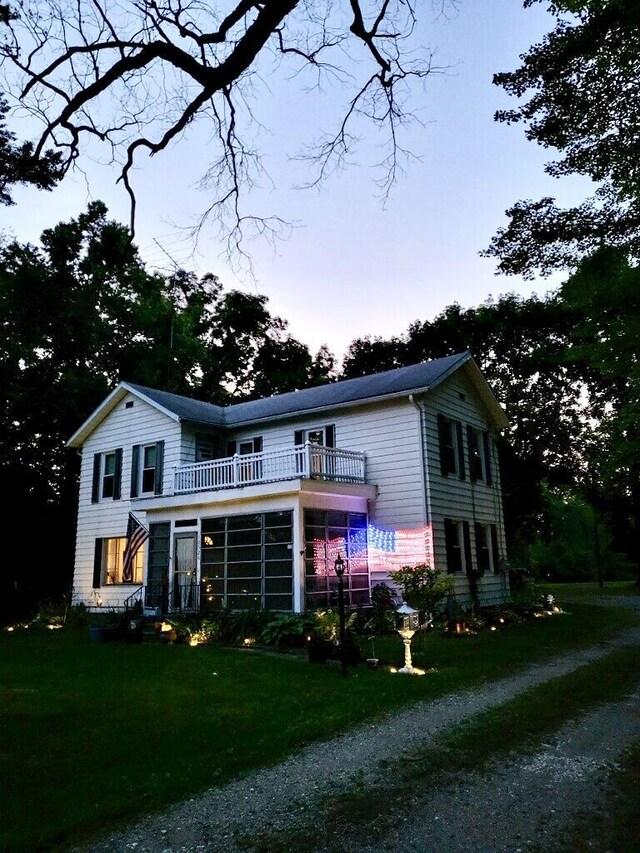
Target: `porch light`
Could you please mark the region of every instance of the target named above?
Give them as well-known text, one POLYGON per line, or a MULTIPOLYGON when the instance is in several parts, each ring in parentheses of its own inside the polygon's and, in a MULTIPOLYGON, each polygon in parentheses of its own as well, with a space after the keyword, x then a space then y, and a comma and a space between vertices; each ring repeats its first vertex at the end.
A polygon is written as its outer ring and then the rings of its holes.
POLYGON ((419 612, 415 609, 405 602, 396 610, 397 630, 403 641, 404 647, 404 666, 398 670, 398 673, 417 675, 425 675, 424 670, 418 669, 412 665, 411 651, 410 647, 412 638, 419 626, 419 612))

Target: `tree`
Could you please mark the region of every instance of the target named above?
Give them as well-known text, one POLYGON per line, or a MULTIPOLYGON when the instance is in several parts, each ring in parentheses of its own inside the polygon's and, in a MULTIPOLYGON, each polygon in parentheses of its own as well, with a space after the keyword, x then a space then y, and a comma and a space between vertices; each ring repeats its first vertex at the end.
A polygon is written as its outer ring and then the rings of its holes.
MULTIPOLYGON (((521 102, 516 108, 497 112, 496 119, 507 124, 523 123, 527 138, 562 155, 547 165, 546 170, 551 176, 581 175, 593 180, 596 188, 593 197, 570 209, 561 209, 552 197, 520 201, 507 211, 508 227, 499 229, 484 255, 497 258, 499 272, 532 278, 537 270, 544 276, 558 269, 573 269, 579 260, 593 253, 601 245, 623 247, 631 257, 640 257, 640 143, 637 132, 640 121, 640 8, 635 0, 561 0, 549 7, 556 19, 556 26, 540 43, 531 47, 516 71, 495 74, 493 82, 521 102)), ((542 0, 525 0, 525 7, 542 0)))
POLYGON ((102 0, 43 0, 36 5, 22 4, 14 8, 2 50, 6 71, 22 106, 45 123, 33 153, 37 161, 49 145, 61 153, 64 172, 77 163, 82 155, 102 146, 121 168, 120 176, 132 200, 132 224, 136 201, 130 177, 139 152, 156 155, 180 138, 198 117, 210 120, 216 153, 203 179, 213 196, 204 218, 215 216, 231 227, 232 243, 237 248, 243 229, 252 226, 260 232, 276 229, 282 222, 245 213, 240 201, 241 191, 255 179, 258 159, 254 142, 244 135, 252 120, 251 106, 262 82, 282 74, 299 77, 302 86, 319 93, 330 84, 343 105, 342 117, 304 152, 317 167, 312 185, 343 163, 357 140, 362 120, 372 122, 377 134, 385 129, 387 147, 380 161, 382 191, 386 193, 395 180, 404 154, 401 142, 402 128, 410 116, 405 104, 413 82, 422 80, 432 71, 430 59, 415 43, 416 10, 411 0, 382 0, 378 7, 365 7, 357 0, 339 4, 293 0, 234 0, 229 4, 204 4, 191 0, 149 0, 112 5, 102 0))
MULTIPOLYGON (((250 396, 255 387, 268 382, 261 372, 270 368, 262 350, 270 352, 279 335, 286 335, 286 323, 268 313, 265 296, 226 291, 212 273, 199 278, 182 270, 168 277, 147 271, 126 227, 108 219, 105 206, 97 201, 78 217, 43 232, 40 247, 12 242, 0 249, 0 379, 3 389, 3 405, 0 409, 0 491, 12 498, 5 510, 5 524, 19 542, 37 537, 44 544, 40 556, 26 561, 5 560, 0 570, 0 607, 6 607, 18 588, 25 606, 66 590, 72 573, 78 466, 77 456, 64 448, 68 438, 121 379, 223 404, 250 396)), ((300 386, 312 381, 313 360, 303 346, 289 336, 288 347, 299 353, 304 367, 295 377, 300 386)), ((285 390, 286 377, 270 378, 271 390, 285 390)))
POLYGON ((625 530, 619 528, 619 534, 627 551, 634 556, 640 586, 640 365, 638 361, 638 342, 640 338, 640 267, 630 264, 623 249, 603 248, 579 263, 576 271, 561 287, 560 296, 578 320, 571 334, 569 357, 582 362, 600 378, 600 395, 599 416, 596 431, 600 439, 590 460, 591 481, 585 484, 594 501, 606 508, 615 507, 618 527, 622 518, 626 519, 625 530))

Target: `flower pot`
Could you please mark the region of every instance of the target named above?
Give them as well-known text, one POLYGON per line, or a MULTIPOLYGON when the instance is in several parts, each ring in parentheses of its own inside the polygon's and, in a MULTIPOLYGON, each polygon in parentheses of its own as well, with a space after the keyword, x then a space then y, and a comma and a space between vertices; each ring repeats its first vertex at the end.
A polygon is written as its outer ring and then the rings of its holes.
POLYGON ((89 626, 89 636, 91 641, 96 642, 104 642, 110 639, 110 629, 105 626, 89 626))

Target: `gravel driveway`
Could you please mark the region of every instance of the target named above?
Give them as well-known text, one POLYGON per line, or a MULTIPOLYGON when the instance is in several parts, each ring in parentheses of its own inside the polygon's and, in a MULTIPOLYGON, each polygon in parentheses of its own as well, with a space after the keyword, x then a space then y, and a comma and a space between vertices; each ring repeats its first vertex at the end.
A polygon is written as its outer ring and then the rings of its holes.
MULTIPOLYGON (((376 784, 382 777, 381 762, 391 762, 436 742, 439 734, 490 708, 500 706, 524 690, 570 672, 624 645, 640 644, 640 628, 624 632, 611 641, 538 664, 514 676, 432 702, 425 702, 329 741, 314 744, 275 766, 252 774, 223 787, 211 789, 156 816, 145 818, 84 848, 74 847, 75 853, 193 853, 239 853, 251 850, 269 851, 268 842, 259 840, 310 824, 322 825, 322 808, 314 809, 320 798, 357 785, 359 790, 376 784)), ((344 843, 333 840, 321 849, 373 853, 385 851, 424 851, 482 853, 531 850, 557 842, 572 816, 597 802, 608 773, 628 748, 640 741, 640 684, 637 692, 621 701, 592 710, 587 716, 562 728, 541 752, 486 771, 449 779, 442 788, 412 793, 410 804, 390 803, 394 826, 384 839, 368 845, 361 836, 345 838, 344 843)), ((640 599, 617 602, 640 608, 640 599)), ((308 853, 321 853, 316 843, 308 853)))

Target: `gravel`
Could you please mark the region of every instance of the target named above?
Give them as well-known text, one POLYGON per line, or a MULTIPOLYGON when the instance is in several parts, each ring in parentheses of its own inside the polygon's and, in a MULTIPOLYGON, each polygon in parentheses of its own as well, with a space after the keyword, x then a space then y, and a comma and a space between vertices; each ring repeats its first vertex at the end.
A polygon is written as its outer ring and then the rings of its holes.
MULTIPOLYGON (((148 816, 84 847, 71 847, 73 853, 196 853, 240 853, 249 849, 269 850, 267 839, 309 825, 322 825, 322 798, 357 787, 359 791, 374 786, 390 771, 382 766, 437 743, 438 735, 484 711, 502 705, 521 692, 607 655, 616 647, 640 643, 640 627, 623 632, 613 640, 533 666, 513 676, 431 702, 424 702, 328 741, 313 744, 279 764, 248 775, 222 787, 213 788, 158 815, 148 816)), ((597 799, 602 781, 630 745, 640 740, 639 692, 623 701, 599 708, 559 731, 557 737, 538 754, 460 778, 448 778, 442 788, 413 792, 409 804, 389 804, 395 823, 382 841, 369 844, 360 837, 350 837, 342 848, 333 839, 327 849, 369 853, 395 850, 482 853, 529 850, 546 838, 556 838, 571 816, 597 799)), ((632 604, 640 608, 640 599, 632 604)))

